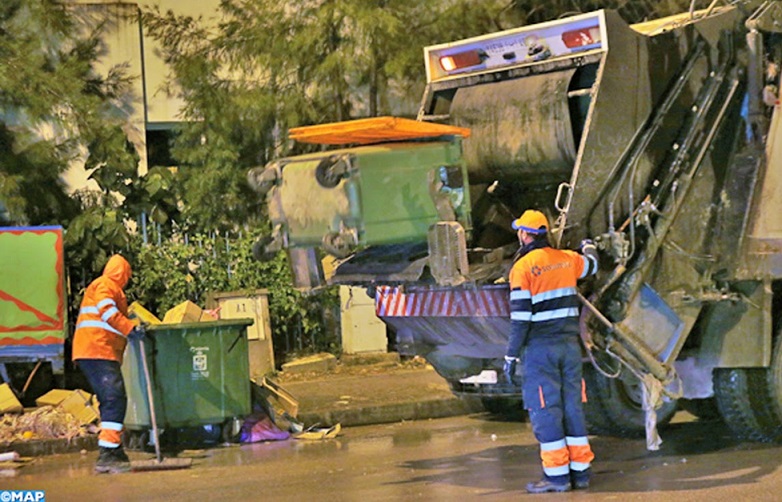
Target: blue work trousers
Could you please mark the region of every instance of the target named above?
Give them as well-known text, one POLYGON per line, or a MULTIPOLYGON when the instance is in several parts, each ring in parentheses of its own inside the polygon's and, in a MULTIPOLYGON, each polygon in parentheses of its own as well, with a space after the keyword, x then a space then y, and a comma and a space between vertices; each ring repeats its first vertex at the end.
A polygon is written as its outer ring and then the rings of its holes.
POLYGON ((96 359, 80 359, 76 361, 80 369, 87 379, 98 399, 101 422, 109 422, 123 424, 127 407, 127 395, 119 361, 96 359))
POLYGON ((523 399, 529 415, 534 435, 541 445, 541 456, 545 478, 558 483, 567 483, 571 468, 578 470, 572 475, 588 477, 589 463, 593 457, 588 445, 586 424, 583 410, 584 390, 582 380, 581 350, 578 337, 572 336, 534 336, 529 339, 524 356, 524 370, 523 399), (569 451, 573 446, 578 450, 569 451))

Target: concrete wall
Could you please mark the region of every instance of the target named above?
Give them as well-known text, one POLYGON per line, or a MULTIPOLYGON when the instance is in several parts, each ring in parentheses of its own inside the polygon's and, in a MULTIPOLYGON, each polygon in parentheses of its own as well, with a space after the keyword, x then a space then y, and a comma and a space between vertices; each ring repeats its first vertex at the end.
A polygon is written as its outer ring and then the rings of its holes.
MULTIPOLYGON (((146 0, 124 3, 105 0, 63 0, 65 4, 73 5, 74 13, 87 30, 101 22, 106 22, 108 28, 104 41, 106 50, 96 65, 96 70, 103 76, 116 65, 126 65, 128 75, 134 78, 132 94, 118 111, 127 118, 126 133, 140 155, 139 174, 147 173, 146 131, 150 129, 167 129, 180 120, 182 101, 172 97, 161 90, 170 73, 160 55, 159 44, 144 33, 140 20, 141 9, 156 6, 163 12, 170 10, 178 14, 214 20, 220 0, 201 0, 194 2, 183 0, 146 0)), ((76 162, 64 176, 64 180, 71 192, 83 188, 97 189, 97 185, 88 179, 90 173, 85 171, 82 163, 76 162)))
POLYGON ((340 286, 340 303, 342 346, 343 353, 352 354, 371 352, 387 352, 387 345, 386 325, 375 315, 374 300, 369 297, 364 288, 344 286, 340 286))

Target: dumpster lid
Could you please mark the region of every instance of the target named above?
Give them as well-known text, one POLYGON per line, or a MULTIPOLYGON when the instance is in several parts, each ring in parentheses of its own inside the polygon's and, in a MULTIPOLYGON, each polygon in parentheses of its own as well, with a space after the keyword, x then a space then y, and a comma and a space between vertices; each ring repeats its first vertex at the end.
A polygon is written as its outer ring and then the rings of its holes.
POLYGON ((466 138, 470 136, 471 130, 466 128, 389 116, 370 118, 291 128, 289 132, 291 139, 306 143, 334 145, 349 144, 367 144, 380 143, 386 141, 399 141, 424 138, 430 138, 448 135, 458 135, 466 138))
POLYGON ((160 324, 147 326, 147 331, 162 331, 173 328, 178 329, 190 329, 219 327, 230 326, 249 326, 255 323, 254 319, 248 318, 241 318, 237 319, 224 319, 213 321, 207 321, 183 323, 160 324))

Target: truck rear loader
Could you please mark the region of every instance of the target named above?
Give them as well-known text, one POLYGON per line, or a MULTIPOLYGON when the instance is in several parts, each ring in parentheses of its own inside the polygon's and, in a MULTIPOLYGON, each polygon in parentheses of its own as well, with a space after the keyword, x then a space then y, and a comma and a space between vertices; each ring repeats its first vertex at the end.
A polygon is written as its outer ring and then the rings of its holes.
POLYGON ((490 409, 509 399, 520 400, 522 375, 508 383, 500 374, 510 326, 506 277, 519 243, 509 223, 529 207, 548 214, 552 246, 574 248, 582 239, 591 238, 599 245, 601 271, 581 286, 588 424, 594 433, 638 434, 670 419, 680 403, 696 414, 719 413, 738 437, 764 441, 782 441, 782 132, 779 85, 782 62, 782 1, 740 1, 633 25, 626 24, 615 11, 604 10, 425 48, 427 82, 417 120, 384 117, 291 129, 292 139, 340 147, 277 160, 248 172, 249 183, 267 199, 272 231, 253 248, 258 259, 286 249, 299 287, 315 288, 327 284, 365 285, 375 298, 377 314, 396 335, 399 352, 424 356, 460 396, 479 396, 490 409), (335 273, 326 280, 320 262, 325 253, 337 261, 335 273))

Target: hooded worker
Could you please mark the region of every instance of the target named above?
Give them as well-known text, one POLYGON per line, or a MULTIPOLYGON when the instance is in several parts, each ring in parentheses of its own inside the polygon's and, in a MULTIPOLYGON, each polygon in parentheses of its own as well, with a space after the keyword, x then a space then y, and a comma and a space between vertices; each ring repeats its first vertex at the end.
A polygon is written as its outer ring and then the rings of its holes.
POLYGON ((99 438, 99 455, 95 468, 97 472, 115 473, 129 471, 130 463, 121 441, 124 421, 127 405, 127 395, 120 367, 128 338, 140 338, 144 336, 144 327, 135 325, 128 317, 127 301, 123 288, 127 285, 132 273, 130 265, 126 259, 119 255, 112 255, 106 264, 102 274, 87 287, 80 308, 73 340, 72 357, 83 373, 98 398, 101 423, 99 438))
POLYGON ((543 475, 541 480, 527 484, 526 488, 529 493, 561 492, 587 488, 590 482, 591 462, 594 457, 589 444, 582 403, 586 399, 582 377, 581 350, 579 340, 579 300, 577 294, 577 280, 595 273, 598 265, 596 248, 590 240, 583 241, 579 252, 551 248, 547 238, 549 225, 546 216, 539 211, 527 210, 511 224, 522 244, 509 276, 510 288, 511 331, 505 358, 504 377, 512 382, 517 362, 524 350, 523 400, 528 410, 533 432, 540 445, 543 475))

